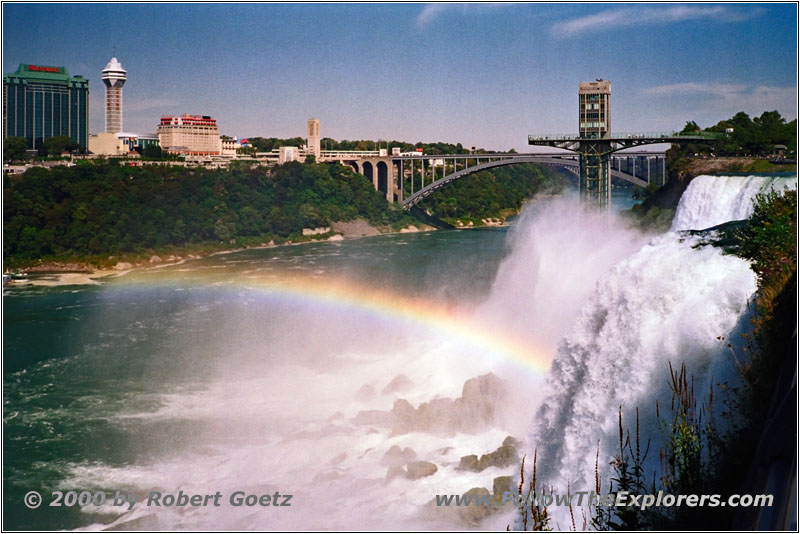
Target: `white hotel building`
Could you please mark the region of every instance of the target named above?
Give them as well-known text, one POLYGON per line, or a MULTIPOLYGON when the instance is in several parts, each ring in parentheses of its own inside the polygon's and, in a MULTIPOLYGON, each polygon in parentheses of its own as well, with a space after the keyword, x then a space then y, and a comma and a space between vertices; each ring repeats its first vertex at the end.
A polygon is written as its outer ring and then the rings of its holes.
POLYGON ((222 152, 222 141, 220 135, 220 130, 215 120, 209 116, 185 115, 181 116, 162 116, 157 132, 161 149, 172 154, 178 154, 200 156, 220 156, 222 152))

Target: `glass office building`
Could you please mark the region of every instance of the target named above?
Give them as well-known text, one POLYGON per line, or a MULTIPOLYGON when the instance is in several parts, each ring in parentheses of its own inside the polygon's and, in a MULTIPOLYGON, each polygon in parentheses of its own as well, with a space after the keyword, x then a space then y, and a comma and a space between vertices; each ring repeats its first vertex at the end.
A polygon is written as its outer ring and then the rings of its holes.
POLYGON ((64 135, 84 147, 88 147, 89 95, 89 80, 80 76, 70 77, 64 67, 56 67, 21 64, 15 73, 3 75, 3 137, 18 136, 27 139, 30 148, 38 148, 45 139, 64 135))

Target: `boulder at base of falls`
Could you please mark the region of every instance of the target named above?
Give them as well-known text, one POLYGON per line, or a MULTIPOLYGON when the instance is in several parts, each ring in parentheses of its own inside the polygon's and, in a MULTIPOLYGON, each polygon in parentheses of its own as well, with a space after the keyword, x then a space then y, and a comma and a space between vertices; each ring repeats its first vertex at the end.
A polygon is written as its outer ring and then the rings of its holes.
POLYGON ((495 424, 506 405, 507 395, 504 382, 491 372, 485 375, 467 380, 462 388, 462 396, 456 399, 442 398, 423 403, 416 409, 405 399, 396 400, 391 413, 394 417, 393 434, 402 434, 415 431, 464 432, 473 432, 480 431, 495 424))
POLYGON ((423 461, 412 461, 407 464, 406 469, 406 477, 412 480, 416 480, 422 478, 435 474, 438 470, 437 466, 431 462, 423 461))
POLYGON ((355 400, 362 402, 370 401, 375 398, 377 394, 375 389, 373 385, 368 384, 364 384, 358 391, 355 396, 355 400))
POLYGON ((387 395, 393 393, 403 393, 409 390, 413 387, 413 383, 408 377, 403 374, 398 375, 383 389, 382 394, 387 395))
POLYGON ((518 495, 518 488, 513 487, 513 476, 502 476, 493 478, 493 494, 498 504, 502 503, 503 495, 509 492, 513 495, 518 495))
POLYGON ((380 461, 381 465, 396 466, 403 466, 417 458, 416 452, 412 449, 407 447, 402 449, 397 445, 393 445, 384 455, 380 461))
POLYGON ((507 395, 504 381, 492 373, 466 380, 462 390, 462 396, 456 399, 446 398, 435 399, 421 404, 416 408, 406 399, 396 399, 391 411, 369 410, 359 411, 352 420, 355 425, 378 425, 391 427, 393 436, 418 431, 443 433, 464 432, 469 433, 480 432, 501 422, 507 402, 507 395))
POLYGON ((497 467, 501 468, 511 466, 519 463, 519 456, 518 449, 519 441, 509 435, 503 442, 503 444, 494 451, 483 455, 479 457, 473 454, 461 457, 458 469, 479 472, 491 467, 497 467))

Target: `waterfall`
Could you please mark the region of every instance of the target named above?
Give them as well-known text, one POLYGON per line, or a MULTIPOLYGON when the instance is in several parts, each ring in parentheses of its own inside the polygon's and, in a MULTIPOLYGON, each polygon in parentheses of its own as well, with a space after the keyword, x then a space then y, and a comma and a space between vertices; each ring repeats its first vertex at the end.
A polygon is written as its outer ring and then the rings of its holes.
POLYGON ((715 226, 729 221, 746 219, 752 211, 752 201, 758 193, 765 193, 772 190, 796 189, 797 177, 755 176, 715 176, 701 175, 692 180, 680 200, 671 229, 673 231, 694 229, 699 230, 715 226))
MULTIPOLYGON (((746 218, 752 210, 751 202, 756 193, 791 185, 795 179, 760 177, 699 177, 694 179, 681 199, 672 230, 655 238, 605 271, 560 342, 548 376, 545 398, 534 417, 528 442, 530 452, 537 448, 540 479, 557 492, 592 490, 595 486, 595 458, 599 448, 599 472, 604 492, 613 473, 609 463, 618 450, 618 410, 622 408, 624 428, 635 431, 635 411, 638 406, 643 448, 650 439, 650 450, 646 465, 648 481, 658 467, 658 452, 662 442, 655 410, 657 400, 662 408, 670 405, 669 364, 678 369, 683 362, 693 377, 696 392, 707 392, 710 385, 731 380, 735 372, 727 341, 740 333, 749 300, 756 289, 756 279, 748 262, 711 246, 701 246, 700 239, 676 230, 710 227, 727 221, 746 218)), ((567 511, 555 509, 555 518, 564 528, 567 511)))

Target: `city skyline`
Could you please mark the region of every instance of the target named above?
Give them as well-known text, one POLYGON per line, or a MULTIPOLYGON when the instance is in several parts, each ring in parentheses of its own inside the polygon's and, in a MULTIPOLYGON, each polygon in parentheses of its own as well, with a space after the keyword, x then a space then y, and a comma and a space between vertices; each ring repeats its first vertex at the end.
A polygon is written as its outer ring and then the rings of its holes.
POLYGON ((281 4, 15 4, 3 4, 3 73, 9 73, 21 63, 61 66, 90 80, 90 132, 104 131, 104 88, 100 73, 113 55, 127 68, 129 79, 125 86, 124 130, 144 134, 154 132, 162 114, 200 114, 215 117, 223 134, 234 136, 303 137, 309 117, 320 118, 323 138, 456 142, 485 148, 526 150, 527 134, 577 133, 577 83, 602 78, 613 82, 614 132, 676 130, 692 119, 705 128, 742 110, 753 116, 776 108, 788 121, 797 117, 797 5, 793 4, 281 4))

